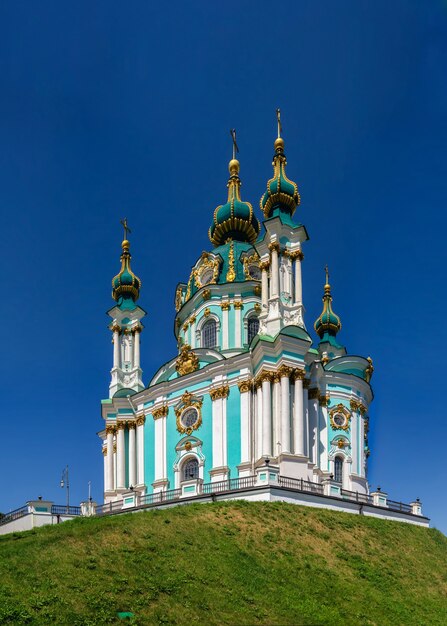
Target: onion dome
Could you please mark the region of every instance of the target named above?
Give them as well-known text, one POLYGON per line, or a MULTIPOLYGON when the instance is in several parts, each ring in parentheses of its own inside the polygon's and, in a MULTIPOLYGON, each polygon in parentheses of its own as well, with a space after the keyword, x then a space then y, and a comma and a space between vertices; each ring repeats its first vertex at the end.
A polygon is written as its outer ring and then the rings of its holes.
POLYGON ((120 259, 122 264, 120 272, 112 279, 112 297, 120 304, 124 301, 132 300, 134 302, 138 299, 141 286, 141 280, 132 272, 130 265, 131 256, 130 251, 130 242, 125 238, 122 242, 122 253, 120 259))
POLYGON ((260 224, 254 213, 252 205, 248 202, 241 201, 240 193, 241 181, 239 177, 239 170, 240 166, 239 161, 234 158, 229 162, 229 167, 230 177, 227 185, 228 189, 228 202, 215 208, 213 222, 209 230, 209 237, 214 246, 220 246, 229 240, 251 243, 255 243, 260 231, 260 224))
POLYGON ((297 207, 300 203, 300 197, 296 183, 288 179, 285 172, 285 167, 287 164, 286 157, 284 153, 284 139, 280 136, 281 128, 278 108, 277 112, 278 122, 278 136, 274 144, 275 152, 272 163, 274 171, 273 178, 268 181, 267 185, 267 189, 261 199, 260 206, 266 219, 272 216, 275 209, 278 209, 287 213, 293 215, 297 207))
POLYGON ((314 325, 315 330, 322 341, 326 341, 331 337, 335 337, 341 328, 341 321, 338 315, 335 314, 332 309, 332 301, 331 290, 329 282, 329 274, 327 266, 326 269, 326 283, 324 288, 323 305, 323 311, 316 321, 314 325))

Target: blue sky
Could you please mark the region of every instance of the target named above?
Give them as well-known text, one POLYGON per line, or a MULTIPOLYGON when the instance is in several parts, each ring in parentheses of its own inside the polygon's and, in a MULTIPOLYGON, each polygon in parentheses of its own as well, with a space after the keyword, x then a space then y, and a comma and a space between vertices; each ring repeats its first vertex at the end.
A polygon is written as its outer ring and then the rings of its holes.
POLYGON ((59 483, 62 467, 70 465, 73 504, 86 497, 88 480, 98 501, 102 490, 102 457, 96 432, 101 428, 99 399, 107 396, 112 350, 105 312, 111 306, 110 281, 119 267, 122 216, 127 215, 132 231, 133 268, 144 281, 140 303, 149 313, 142 339, 142 361, 146 383, 159 366, 176 353, 173 331, 175 285, 188 278, 191 265, 210 244, 206 236, 214 208, 226 198, 227 164, 231 154, 230 127, 238 128, 243 198, 257 205, 270 174, 276 107, 281 106, 289 176, 298 183, 302 199, 297 215, 309 231, 303 271, 306 323, 310 329, 321 308, 325 263, 330 267, 335 309, 344 323, 339 338, 351 353, 373 356, 375 400, 371 408, 370 481, 404 502, 419 496, 434 525, 447 532, 445 448, 447 434, 442 377, 446 348, 444 321, 446 267, 447 141, 447 3, 410 1, 258 2, 44 2, 3 2, 0 6, 0 207, 3 230, 3 292, 2 427, 0 465, 0 511, 7 511, 38 495, 64 502, 59 483))

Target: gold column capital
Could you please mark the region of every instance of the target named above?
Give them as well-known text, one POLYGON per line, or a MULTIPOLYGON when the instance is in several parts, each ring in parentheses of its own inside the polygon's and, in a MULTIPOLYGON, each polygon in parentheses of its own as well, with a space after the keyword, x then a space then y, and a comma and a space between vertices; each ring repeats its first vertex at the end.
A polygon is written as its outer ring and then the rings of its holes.
POLYGON ((213 401, 215 400, 224 398, 228 397, 229 393, 229 386, 226 384, 224 384, 219 387, 210 390, 210 396, 213 401))
POLYGON ((167 405, 163 405, 154 409, 152 412, 153 419, 156 420, 165 417, 167 417, 169 410, 168 406, 167 405))

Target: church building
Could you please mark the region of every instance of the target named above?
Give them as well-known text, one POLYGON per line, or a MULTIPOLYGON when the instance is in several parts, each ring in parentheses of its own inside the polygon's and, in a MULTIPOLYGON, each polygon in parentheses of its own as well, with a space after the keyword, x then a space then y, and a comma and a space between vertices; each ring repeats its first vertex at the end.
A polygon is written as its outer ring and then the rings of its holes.
POLYGON ((126 221, 120 271, 112 280, 114 306, 108 311, 113 342, 113 361, 108 399, 102 401, 103 429, 100 433, 104 463, 104 502, 123 501, 127 494, 197 495, 217 488, 259 476, 260 469, 272 476, 319 487, 329 480, 335 495, 343 490, 369 495, 367 476, 369 407, 373 397, 371 386, 372 358, 349 354, 337 337, 342 325, 332 306, 332 293, 327 269, 322 293, 322 311, 313 325, 318 341, 312 339, 302 294, 304 256, 308 235, 299 211, 300 197, 296 183, 287 178, 285 146, 278 114, 278 136, 274 143, 272 178, 266 182, 259 205, 264 219, 260 223, 251 204, 241 198, 240 164, 236 157, 236 141, 229 167, 228 198, 213 211, 209 233, 210 249, 200 254, 185 281, 178 284, 175 293, 175 333, 179 352, 161 366, 151 380, 144 381, 140 351, 140 336, 144 329, 145 310, 138 305, 142 283, 132 269, 126 221))

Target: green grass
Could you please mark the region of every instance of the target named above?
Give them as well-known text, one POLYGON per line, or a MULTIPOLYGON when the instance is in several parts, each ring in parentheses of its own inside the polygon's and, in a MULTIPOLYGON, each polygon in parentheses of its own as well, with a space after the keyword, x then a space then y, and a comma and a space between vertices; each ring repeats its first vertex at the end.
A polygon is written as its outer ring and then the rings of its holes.
POLYGON ((117 612, 133 612, 132 624, 274 625, 327 624, 447 625, 447 538, 438 531, 400 523, 280 503, 233 502, 184 506, 170 509, 98 519, 81 519, 32 531, 0 537, 0 624, 52 624, 72 626, 119 623, 117 612))

